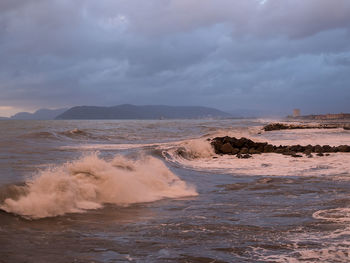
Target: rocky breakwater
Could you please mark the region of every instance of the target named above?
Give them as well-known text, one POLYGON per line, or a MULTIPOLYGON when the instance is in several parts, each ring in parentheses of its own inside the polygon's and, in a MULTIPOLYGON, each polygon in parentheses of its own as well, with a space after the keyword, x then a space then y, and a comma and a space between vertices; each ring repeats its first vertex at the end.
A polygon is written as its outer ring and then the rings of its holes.
POLYGON ((310 158, 313 157, 313 152, 318 156, 330 155, 330 153, 345 152, 350 152, 350 145, 331 146, 327 145, 306 145, 308 146, 294 145, 286 146, 280 145, 278 146, 270 144, 266 142, 255 142, 247 138, 238 138, 226 136, 227 137, 217 137, 211 140, 211 144, 214 149, 216 154, 221 154, 235 155, 239 158, 250 158, 253 154, 274 153, 288 155, 292 157, 302 157, 304 153, 304 155, 310 158))
POLYGON ((349 127, 343 124, 320 124, 316 125, 298 124, 293 124, 275 123, 271 123, 263 127, 263 130, 266 131, 284 130, 291 129, 333 129, 342 128, 347 129, 345 128, 349 127))

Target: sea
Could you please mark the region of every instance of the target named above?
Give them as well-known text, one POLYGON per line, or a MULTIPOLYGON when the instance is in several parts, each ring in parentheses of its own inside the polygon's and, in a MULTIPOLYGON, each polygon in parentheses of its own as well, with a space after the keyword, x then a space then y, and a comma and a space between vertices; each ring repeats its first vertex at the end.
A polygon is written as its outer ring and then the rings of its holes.
POLYGON ((320 156, 296 158, 273 153, 255 155, 249 159, 239 159, 235 156, 215 154, 209 141, 218 136, 246 137, 258 142, 267 142, 277 145, 327 145, 336 146, 350 143, 350 131, 342 129, 315 129, 287 130, 264 132, 261 128, 272 120, 262 119, 236 119, 210 120, 138 120, 44 121, 0 120, 0 263, 139 262, 320 262, 350 262, 350 153, 333 153, 328 156, 320 156))

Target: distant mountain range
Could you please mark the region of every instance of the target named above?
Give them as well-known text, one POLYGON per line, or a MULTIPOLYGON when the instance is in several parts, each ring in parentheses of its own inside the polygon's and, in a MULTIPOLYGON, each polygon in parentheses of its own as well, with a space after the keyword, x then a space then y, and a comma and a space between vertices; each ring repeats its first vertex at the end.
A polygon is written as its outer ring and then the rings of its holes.
POLYGON ((53 110, 47 109, 40 109, 33 113, 23 112, 18 113, 8 118, 0 118, 1 119, 30 120, 51 120, 55 119, 64 120, 77 120, 110 119, 188 119, 211 118, 229 118, 233 116, 228 113, 212 108, 196 106, 174 106, 154 105, 138 106, 127 104, 121 105, 110 107, 86 106, 78 106, 68 109, 66 108, 53 110))
POLYGON ((54 119, 59 115, 66 111, 67 109, 68 108, 63 108, 61 109, 57 109, 53 110, 47 109, 40 109, 33 113, 24 112, 20 112, 10 117, 10 119, 21 120, 50 120, 54 119))
POLYGON ((231 117, 231 115, 225 112, 213 108, 194 106, 174 106, 154 105, 138 106, 127 104, 121 105, 110 107, 82 106, 74 107, 57 116, 56 119, 132 119, 187 119, 210 118, 224 118, 231 117))

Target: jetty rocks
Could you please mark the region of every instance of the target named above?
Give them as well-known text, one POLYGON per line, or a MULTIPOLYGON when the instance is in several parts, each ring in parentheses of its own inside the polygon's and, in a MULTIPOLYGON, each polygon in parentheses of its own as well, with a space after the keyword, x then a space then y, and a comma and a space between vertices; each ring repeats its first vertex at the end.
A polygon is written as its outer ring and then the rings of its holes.
POLYGON ((346 129, 349 127, 343 124, 320 124, 316 125, 300 124, 293 124, 275 123, 271 123, 263 127, 263 130, 266 131, 284 130, 289 129, 331 129, 342 128, 346 129))
POLYGON ((250 158, 254 154, 275 153, 292 156, 293 157, 302 157, 301 153, 305 155, 310 158, 312 157, 312 153, 316 153, 316 155, 320 156, 329 155, 329 153, 344 152, 350 152, 350 145, 331 146, 327 145, 311 145, 303 146, 299 145, 283 146, 281 145, 277 146, 270 144, 266 142, 255 142, 247 138, 243 137, 239 139, 234 137, 224 136, 226 137, 217 137, 211 140, 211 144, 214 149, 216 154, 222 154, 235 155, 239 158, 250 158))

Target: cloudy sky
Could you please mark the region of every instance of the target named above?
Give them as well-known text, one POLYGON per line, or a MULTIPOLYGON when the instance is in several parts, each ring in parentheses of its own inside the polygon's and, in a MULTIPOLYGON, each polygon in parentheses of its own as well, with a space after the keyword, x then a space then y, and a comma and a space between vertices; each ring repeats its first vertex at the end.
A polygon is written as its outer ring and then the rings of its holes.
POLYGON ((209 106, 233 112, 239 109, 248 109, 274 114, 285 114, 298 107, 305 113, 350 112, 350 0, 123 0, 0 0, 0 116, 7 116, 21 110, 33 111, 39 108, 55 108, 79 105, 104 105, 108 106, 127 103, 137 104, 196 105, 209 106))

